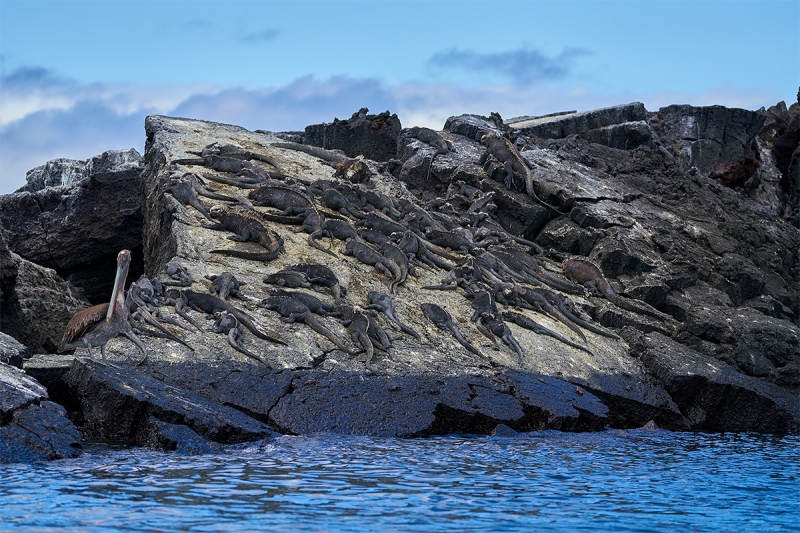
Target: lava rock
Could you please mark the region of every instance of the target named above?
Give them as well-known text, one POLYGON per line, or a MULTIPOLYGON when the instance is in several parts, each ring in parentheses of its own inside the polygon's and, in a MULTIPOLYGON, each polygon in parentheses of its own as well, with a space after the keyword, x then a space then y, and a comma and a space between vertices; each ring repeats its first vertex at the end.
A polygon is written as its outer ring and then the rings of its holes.
POLYGON ((368 108, 363 108, 346 120, 335 119, 333 123, 325 123, 305 127, 305 143, 327 149, 336 149, 341 150, 350 157, 355 157, 361 155, 368 159, 384 162, 396 157, 397 143, 401 129, 401 123, 396 114, 390 114, 388 110, 379 114, 368 114, 368 108))
POLYGON ((87 359, 75 359, 64 379, 80 401, 86 437, 133 443, 153 441, 151 418, 168 423, 186 426, 202 437, 220 443, 230 443, 256 440, 274 434, 267 426, 232 408, 211 402, 192 392, 175 387, 133 370, 87 359))
POLYGON ((67 419, 64 408, 48 400, 47 390, 34 379, 18 369, 0 363, 0 463, 32 462, 79 456, 81 452, 81 435, 71 421, 67 419))
MULTIPOLYGON (((0 196, 0 222, 5 230, 8 248, 27 260, 57 271, 61 277, 82 288, 91 302, 100 303, 108 300, 114 281, 116 256, 121 249, 131 249, 137 256, 142 246, 142 219, 138 180, 142 167, 142 158, 134 149, 126 151, 109 151, 84 163, 81 177, 65 178, 67 185, 40 187, 29 184, 33 192, 21 192, 0 196)), ((142 273, 140 259, 132 267, 130 276, 135 277, 142 273)), ((44 184, 59 181, 51 176, 43 180, 44 184)))
POLYGON ((724 185, 733 187, 742 184, 751 177, 759 165, 754 140, 765 120, 764 115, 747 110, 718 106, 696 107, 688 105, 673 105, 659 109, 653 122, 654 128, 664 145, 678 158, 683 169, 697 168, 701 174, 718 180, 724 185))
MULTIPOLYGON (((576 134, 585 134, 593 130, 599 130, 610 126, 627 123, 637 123, 647 120, 647 112, 642 103, 636 102, 629 104, 609 107, 584 112, 542 117, 515 123, 511 126, 525 135, 530 135, 546 139, 560 139, 576 134)), ((611 146, 615 144, 626 143, 624 137, 634 135, 634 131, 646 131, 638 124, 627 128, 630 133, 624 135, 623 130, 618 130, 613 134, 609 131, 593 133, 587 137, 593 142, 598 142, 603 139, 610 141, 602 143, 611 146)), ((639 142, 636 146, 646 143, 639 142)), ((632 146, 626 149, 636 148, 632 146)))
POLYGON ((655 376, 662 381, 672 397, 691 423, 692 429, 708 431, 754 431, 777 432, 796 431, 800 426, 800 405, 794 392, 740 373, 722 362, 701 354, 658 333, 651 333, 646 335, 637 335, 631 346, 632 350, 655 376))
POLYGON ((26 347, 12 337, 3 333, 0 333, 0 362, 18 368, 22 368, 23 356, 27 351, 26 347))
POLYGON ((66 326, 73 315, 78 311, 89 306, 82 292, 78 290, 69 282, 62 279, 54 270, 37 265, 13 254, 18 266, 18 271, 13 289, 3 304, 2 319, 0 323, 3 332, 19 340, 27 349, 27 353, 54 353, 58 347, 66 326))

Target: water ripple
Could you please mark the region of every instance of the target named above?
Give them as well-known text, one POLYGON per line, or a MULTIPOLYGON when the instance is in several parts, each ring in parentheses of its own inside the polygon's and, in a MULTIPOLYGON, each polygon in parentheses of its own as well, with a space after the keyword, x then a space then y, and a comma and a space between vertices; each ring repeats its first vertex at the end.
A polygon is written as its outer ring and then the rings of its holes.
POLYGON ((416 440, 334 436, 284 437, 254 445, 230 447, 225 454, 189 457, 138 449, 92 448, 81 458, 43 464, 0 466, 0 530, 41 531, 53 528, 74 531, 250 531, 284 529, 295 531, 613 531, 626 532, 677 531, 800 531, 800 462, 798 455, 799 436, 776 437, 746 434, 701 434, 635 431, 584 434, 542 432, 511 438, 453 436, 416 440))

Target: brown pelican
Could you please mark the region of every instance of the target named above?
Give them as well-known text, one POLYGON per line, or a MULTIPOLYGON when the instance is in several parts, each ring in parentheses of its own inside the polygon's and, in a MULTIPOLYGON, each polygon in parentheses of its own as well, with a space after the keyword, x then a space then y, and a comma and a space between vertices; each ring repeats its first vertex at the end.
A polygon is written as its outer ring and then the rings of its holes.
POLYGON ((124 335, 137 345, 144 355, 139 364, 143 363, 147 357, 147 352, 143 344, 134 334, 128 320, 128 308, 125 303, 125 281, 129 270, 131 259, 131 251, 122 249, 117 258, 117 271, 114 286, 110 303, 97 305, 77 312, 70 320, 67 326, 58 349, 59 353, 65 349, 83 347, 87 348, 90 358, 92 346, 100 346, 102 357, 105 361, 105 346, 108 341, 120 334, 124 335))

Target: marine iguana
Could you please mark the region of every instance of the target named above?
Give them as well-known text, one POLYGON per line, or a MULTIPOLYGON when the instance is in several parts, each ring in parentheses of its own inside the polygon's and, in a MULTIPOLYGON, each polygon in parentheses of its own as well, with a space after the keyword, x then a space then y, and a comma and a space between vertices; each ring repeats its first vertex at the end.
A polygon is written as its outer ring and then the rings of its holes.
POLYGON ((480 331, 496 345, 495 336, 499 337, 503 342, 516 352, 521 361, 524 357, 524 352, 508 326, 502 320, 498 319, 496 315, 489 312, 480 312, 478 319, 477 326, 480 331))
POLYGON ((462 254, 471 253, 476 247, 473 242, 469 241, 467 238, 452 231, 441 231, 428 228, 425 232, 425 239, 430 243, 450 249, 462 254))
POLYGON ((390 241, 390 237, 383 233, 379 231, 370 229, 362 229, 357 230, 357 237, 359 237, 370 244, 380 247, 384 245, 390 241))
POLYGON ((396 324, 402 331, 412 336, 419 341, 421 337, 413 329, 403 323, 397 318, 395 305, 389 296, 381 292, 372 290, 368 292, 368 301, 369 305, 364 309, 372 309, 377 310, 385 314, 389 320, 396 324))
POLYGON ((559 214, 566 214, 540 199, 535 193, 534 186, 533 173, 523 159, 514 145, 506 138, 493 133, 489 133, 481 137, 480 142, 487 148, 478 163, 483 166, 490 154, 499 162, 504 165, 505 178, 505 185, 508 190, 514 188, 514 172, 524 177, 525 190, 527 194, 540 204, 550 209, 559 214))
POLYGON ((346 295, 347 291, 345 287, 341 286, 337 277, 331 269, 323 265, 302 263, 290 266, 287 270, 304 273, 312 286, 317 286, 329 289, 334 298, 337 303, 341 302, 341 297, 346 295))
POLYGON ((287 270, 281 270, 281 271, 268 275, 263 278, 263 283, 276 285, 280 287, 293 288, 308 288, 312 286, 307 277, 304 273, 287 270))
POLYGON ((122 334, 132 341, 143 352, 143 357, 136 365, 142 364, 146 359, 148 354, 144 345, 133 332, 128 319, 129 314, 126 302, 124 286, 131 262, 131 251, 122 249, 117 256, 117 268, 115 281, 110 302, 106 304, 99 304, 77 312, 70 318, 58 347, 58 352, 71 348, 86 347, 91 358, 92 346, 100 346, 102 357, 105 361, 105 346, 108 341, 122 334))
POLYGON ((335 171, 337 176, 344 179, 348 179, 355 183, 368 181, 372 174, 367 165, 364 163, 362 158, 351 158, 331 151, 316 147, 297 143, 285 142, 271 143, 273 147, 283 148, 303 152, 326 161, 335 171))
POLYGON ((210 293, 215 294, 223 300, 228 300, 229 296, 235 297, 242 300, 247 300, 240 292, 239 288, 247 283, 241 282, 229 272, 224 272, 219 275, 206 275, 205 278, 213 282, 212 283, 209 289, 210 293))
POLYGON ((386 333, 377 322, 374 317, 374 313, 365 314, 369 321, 368 335, 375 348, 385 351, 391 360, 396 360, 396 353, 391 341, 386 333))
POLYGON ((447 311, 435 304, 431 303, 424 303, 420 305, 425 317, 435 324, 440 329, 449 332, 456 340, 470 352, 483 358, 487 358, 479 350, 466 339, 447 311))
POLYGON ((229 345, 237 351, 262 363, 267 364, 264 360, 246 349, 242 343, 244 329, 242 325, 234 315, 227 311, 214 313, 214 327, 211 331, 215 333, 222 333, 226 335, 229 345))
POLYGON ((378 249, 383 256, 392 261, 400 268, 400 279, 392 285, 395 287, 406 281, 409 272, 411 268, 407 255, 399 248, 389 241, 378 249))
POLYGON ((320 198, 322 202, 327 208, 335 211, 347 216, 358 219, 362 219, 366 218, 366 214, 358 207, 352 204, 347 197, 335 188, 329 188, 323 192, 320 198))
POLYGON ((372 370, 371 362, 374 355, 374 346, 369 335, 370 323, 368 317, 361 312, 350 306, 343 305, 337 307, 337 311, 341 316, 341 321, 347 330, 355 344, 360 345, 366 354, 365 366, 368 370, 372 370))
POLYGON ((557 277, 544 270, 542 266, 538 264, 534 258, 525 253, 505 248, 495 248, 491 253, 497 258, 507 267, 512 270, 529 276, 541 283, 562 291, 574 294, 583 295, 585 291, 583 286, 571 282, 557 277))
POLYGON ((382 273, 393 278, 390 288, 390 292, 394 294, 394 289, 401 280, 403 276, 401 269, 394 261, 382 255, 365 243, 355 239, 353 239, 347 242, 345 250, 341 252, 344 255, 352 256, 362 263, 373 266, 382 273))
POLYGON ((237 242, 255 241, 267 250, 267 253, 261 254, 244 253, 237 250, 212 250, 212 253, 265 261, 275 260, 284 250, 284 241, 280 236, 268 228, 255 212, 245 209, 224 209, 219 206, 213 206, 210 211, 213 218, 217 220, 216 224, 203 226, 209 229, 232 231, 236 234, 227 238, 237 242))
POLYGON ((312 199, 307 195, 296 189, 282 185, 266 185, 253 190, 248 194, 248 198, 253 201, 253 205, 271 207, 281 211, 280 215, 285 216, 297 215, 304 212, 315 205, 312 199))
MULTIPOLYGON (((138 280, 130 285, 126 299, 126 303, 129 313, 129 320, 132 327, 147 335, 157 337, 169 339, 179 343, 194 351, 194 348, 168 330, 151 311, 150 305, 153 304, 152 309, 156 309, 154 300, 153 287, 150 281, 146 276, 142 275, 138 280), (157 331, 147 329, 140 325, 135 323, 135 319, 156 327, 157 331)), ((183 328, 183 326, 176 322, 162 317, 158 317, 169 323, 183 328)))
POLYGON ((575 313, 574 304, 568 299, 559 294, 544 288, 534 288, 533 291, 543 296, 548 302, 559 310, 563 315, 576 324, 588 330, 605 337, 619 339, 619 336, 579 317, 575 313))
POLYGON ((165 281, 160 283, 165 286, 172 286, 187 287, 191 286, 194 282, 189 273, 187 268, 179 264, 170 262, 164 266, 164 272, 174 281, 165 281))
POLYGON ((431 157, 426 175, 426 180, 429 178, 433 161, 438 155, 444 155, 450 152, 453 148, 451 143, 442 138, 440 134, 429 128, 413 126, 407 130, 407 135, 420 141, 430 146, 436 150, 431 157))
POLYGON ((270 296, 279 296, 293 298, 304 304, 312 312, 321 316, 336 315, 335 306, 324 302, 312 295, 302 292, 288 291, 281 289, 274 289, 270 292, 270 296))
POLYGON ((396 239, 397 245, 402 251, 408 255, 412 255, 423 263, 432 267, 437 267, 448 271, 456 267, 444 259, 444 257, 451 258, 456 261, 460 259, 451 255, 437 246, 427 242, 411 231, 406 231, 401 234, 397 233, 393 234, 392 238, 396 239), (431 250, 439 250, 434 252, 431 250))
POLYGON ((269 156, 253 152, 231 145, 220 145, 215 142, 204 147, 201 152, 196 152, 188 151, 188 153, 199 156, 202 159, 194 159, 190 158, 173 160, 169 163, 175 164, 190 165, 201 165, 221 172, 238 173, 242 171, 246 167, 249 160, 256 160, 271 164, 278 172, 282 171, 279 162, 275 159, 269 156))
POLYGON ((585 287, 592 294, 602 293, 607 299, 620 307, 629 311, 646 315, 669 322, 675 322, 674 318, 653 308, 645 302, 634 303, 617 294, 597 266, 590 262, 585 260, 572 258, 564 262, 562 269, 566 276, 585 287))
POLYGON ((358 237, 355 228, 346 221, 333 219, 326 219, 323 228, 323 236, 334 238, 344 241, 358 237))
POLYGON ((185 206, 190 205, 200 212, 203 216, 210 220, 213 220, 207 208, 200 199, 198 195, 202 195, 212 199, 233 202, 237 201, 234 198, 219 194, 202 184, 194 174, 190 173, 186 173, 181 177, 173 177, 170 181, 170 186, 163 191, 170 194, 180 203, 185 206))
MULTIPOLYGON (((210 294, 198 293, 187 289, 179 293, 175 306, 177 312, 179 300, 185 306, 206 314, 212 316, 216 313, 226 311, 233 315, 236 319, 255 335, 261 339, 280 344, 287 345, 287 343, 275 332, 264 333, 257 328, 252 318, 244 312, 234 307, 225 301, 210 294)), ((202 331, 202 328, 197 327, 202 331)))
POLYGON ((503 297, 506 302, 510 301, 519 306, 526 307, 535 311, 545 313, 561 322, 570 329, 585 342, 586 340, 585 334, 581 331, 579 327, 574 323, 559 310, 548 302, 546 298, 534 290, 517 287, 510 289, 504 286, 497 294, 503 297))
POLYGON ((594 354, 587 348, 570 341, 561 335, 537 323, 532 319, 524 315, 513 312, 502 312, 502 318, 519 326, 532 331, 537 334, 549 336, 569 346, 586 352, 593 356, 594 354))
POLYGON ((363 222, 363 226, 368 229, 373 229, 381 232, 390 237, 394 233, 398 232, 402 233, 408 230, 408 227, 391 219, 379 211, 372 210, 367 216, 363 222))
POLYGON ((354 187, 354 191, 363 201, 366 206, 379 211, 384 214, 395 220, 403 219, 403 214, 397 210, 397 205, 391 198, 380 192, 365 189, 361 187, 354 187))
POLYGON ((282 316, 282 320, 287 323, 301 322, 307 325, 317 332, 323 335, 344 352, 351 354, 353 353, 346 347, 343 341, 316 319, 309 308, 301 302, 294 298, 281 296, 270 296, 262 301, 262 305, 267 309, 276 311, 282 316))

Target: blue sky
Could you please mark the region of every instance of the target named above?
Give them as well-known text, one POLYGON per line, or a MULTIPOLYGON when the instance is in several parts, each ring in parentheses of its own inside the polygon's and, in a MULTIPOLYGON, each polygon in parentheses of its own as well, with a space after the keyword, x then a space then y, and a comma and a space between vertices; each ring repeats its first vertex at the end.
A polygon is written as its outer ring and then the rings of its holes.
POLYGON ((357 1, 85 1, 0 0, 0 195, 22 187, 26 170, 57 157, 84 159, 108 149, 144 148, 144 116, 156 113, 234 123, 251 129, 298 130, 310 124, 346 118, 361 107, 397 112, 404 127, 420 125, 441 129, 448 115, 499 111, 505 118, 642 101, 650 111, 671 103, 715 104, 752 109, 795 100, 800 80, 800 0, 721 1, 598 1, 357 1))

